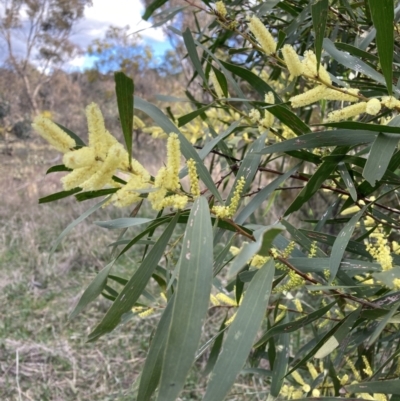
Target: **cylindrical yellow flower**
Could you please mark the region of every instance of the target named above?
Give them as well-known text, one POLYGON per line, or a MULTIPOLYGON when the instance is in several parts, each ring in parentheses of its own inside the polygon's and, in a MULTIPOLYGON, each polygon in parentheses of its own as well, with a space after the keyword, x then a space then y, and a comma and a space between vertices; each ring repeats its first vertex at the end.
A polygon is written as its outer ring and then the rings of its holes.
POLYGON ((174 190, 178 189, 180 184, 179 180, 180 160, 181 156, 180 147, 180 142, 177 134, 171 133, 168 138, 167 145, 167 164, 166 166, 167 170, 167 174, 165 178, 165 183, 162 185, 166 188, 170 190, 174 190))
POLYGON ((216 10, 218 14, 222 17, 225 17, 227 15, 227 11, 225 5, 223 1, 217 1, 215 4, 216 10))
POLYGON ((389 109, 400 108, 400 101, 395 98, 396 97, 390 96, 384 96, 382 99, 382 104, 388 108, 390 108, 389 109))
POLYGON ((216 299, 221 303, 225 305, 233 306, 237 306, 237 302, 225 294, 223 293, 220 293, 216 294, 216 299))
POLYGON ((366 112, 367 102, 359 102, 359 103, 343 108, 344 109, 334 111, 328 114, 327 121, 328 122, 336 122, 350 118, 366 112))
POLYGON ((163 185, 165 181, 165 179, 167 175, 167 171, 166 167, 162 167, 158 172, 155 178, 154 184, 154 188, 158 188, 158 190, 153 192, 150 192, 147 199, 149 200, 154 210, 161 210, 163 206, 162 207, 162 202, 165 197, 167 193, 166 189, 163 185))
POLYGON ((42 136, 46 140, 56 149, 62 153, 66 153, 73 149, 76 145, 75 140, 71 137, 57 125, 49 119, 45 117, 41 116, 37 116, 33 121, 32 126, 38 134, 42 136))
POLYGON ((271 34, 261 21, 260 19, 255 16, 252 16, 249 23, 249 28, 252 33, 260 44, 262 48, 267 55, 270 55, 276 52, 276 42, 271 34))
POLYGON ((98 157, 105 158, 109 149, 118 142, 110 133, 106 130, 103 117, 99 107, 94 103, 90 103, 86 108, 86 113, 88 125, 89 135, 89 146, 94 148, 98 157))
POLYGON ((193 196, 194 200, 200 196, 200 190, 199 181, 196 169, 196 163, 193 159, 189 159, 187 162, 188 168, 188 172, 190 183, 190 191, 193 196))
POLYGON ((172 207, 176 209, 183 210, 186 206, 188 201, 188 197, 185 195, 173 194, 173 195, 165 197, 160 203, 161 208, 168 207, 172 207))
POLYGON ((60 179, 63 184, 63 188, 67 191, 81 186, 82 183, 86 181, 98 171, 100 164, 96 162, 95 164, 85 167, 74 169, 72 172, 60 179))
POLYGON ((219 99, 224 98, 225 98, 225 96, 217 78, 215 73, 213 69, 211 69, 210 74, 210 79, 214 87, 214 89, 219 99))
POLYGON ((126 156, 126 151, 120 143, 117 143, 110 148, 105 160, 102 164, 100 168, 93 176, 86 181, 81 184, 81 187, 86 190, 97 190, 101 189, 111 180, 113 175, 118 167, 122 158, 126 156))
POLYGON ((331 78, 330 78, 329 74, 324 67, 320 64, 318 72, 317 71, 317 61, 316 56, 312 50, 309 50, 304 53, 304 58, 302 63, 303 65, 304 73, 309 76, 315 78, 319 77, 324 83, 329 85, 332 84, 331 78))
POLYGON ((249 117, 251 121, 251 122, 256 123, 261 119, 261 115, 259 111, 259 110, 252 108, 249 113, 249 117))
POLYGON ((141 197, 139 192, 135 191, 135 190, 147 188, 149 184, 140 176, 132 175, 126 185, 125 185, 115 193, 112 196, 110 201, 114 203, 118 207, 123 207, 128 206, 136 202, 140 201, 141 197))
POLYGON ((320 100, 325 98, 325 94, 326 88, 324 85, 320 85, 302 94, 292 97, 289 99, 291 103, 294 108, 307 106, 320 100))
POLYGON ((366 113, 370 114, 371 115, 377 115, 381 109, 381 103, 378 99, 374 98, 372 99, 370 99, 367 103, 366 109, 366 113))
POLYGON ((69 168, 74 169, 91 165, 96 163, 96 156, 94 148, 88 147, 84 147, 79 149, 65 153, 63 158, 63 162, 65 166, 69 168))
POLYGON ((287 44, 283 46, 282 50, 282 54, 285 61, 291 76, 295 77, 299 76, 303 74, 303 65, 300 60, 292 45, 287 44))
POLYGON ((359 92, 359 89, 348 88, 344 89, 347 93, 344 93, 340 91, 330 88, 326 88, 324 99, 328 100, 337 101, 341 101, 356 102, 359 100, 357 96, 359 92))
POLYGON ((229 207, 229 214, 231 218, 236 212, 238 208, 241 196, 244 186, 246 182, 244 177, 242 176, 238 181, 232 198, 229 207))

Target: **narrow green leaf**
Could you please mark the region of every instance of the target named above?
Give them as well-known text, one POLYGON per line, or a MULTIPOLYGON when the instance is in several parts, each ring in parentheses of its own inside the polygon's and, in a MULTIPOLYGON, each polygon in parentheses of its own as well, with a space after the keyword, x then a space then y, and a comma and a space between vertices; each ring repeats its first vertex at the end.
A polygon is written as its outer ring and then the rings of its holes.
POLYGON ((393 153, 396 148, 400 138, 396 135, 394 135, 379 133, 372 145, 371 150, 364 168, 363 173, 363 177, 372 185, 370 186, 375 186, 376 181, 380 181, 384 175, 391 160, 393 153))
POLYGON ((313 27, 315 32, 315 43, 314 41, 315 48, 315 52, 317 60, 317 70, 319 69, 321 56, 322 52, 322 45, 325 33, 328 12, 329 2, 328 0, 321 0, 314 3, 311 7, 311 11, 313 23, 313 27))
POLYGON ((158 385, 160 379, 167 336, 171 321, 174 295, 169 301, 167 306, 164 311, 158 324, 156 331, 152 340, 150 348, 146 358, 141 376, 137 399, 143 401, 149 401, 152 395, 155 391, 158 385))
POLYGON ((354 121, 349 121, 326 123, 320 125, 322 125, 331 127, 347 129, 356 130, 361 130, 368 131, 381 132, 393 134, 400 134, 400 129, 398 116, 397 116, 386 125, 381 125, 369 123, 365 123, 354 121))
POLYGON ((93 341, 105 334, 112 331, 119 323, 123 314, 130 311, 139 297, 143 292, 157 265, 162 256, 170 238, 175 228, 178 218, 178 214, 176 214, 156 243, 120 293, 115 301, 106 313, 102 320, 92 332, 88 335, 89 341, 93 341))
POLYGON ((398 308, 400 304, 399 301, 392 306, 392 307, 379 323, 378 325, 368 340, 368 346, 371 346, 376 340, 385 328, 388 323, 393 316, 398 310, 398 308))
POLYGON ((111 229, 119 229, 144 224, 153 221, 152 219, 144 218, 131 218, 127 217, 129 218, 120 218, 108 221, 95 221, 94 223, 99 226, 104 228, 111 229))
POLYGON ((386 380, 371 382, 364 382, 350 385, 346 385, 346 390, 351 393, 379 393, 396 395, 400 395, 400 379, 396 379, 392 380, 386 380))
POLYGON ((219 329, 218 335, 215 339, 213 346, 210 352, 206 367, 205 366, 204 373, 203 373, 205 376, 209 374, 213 369, 220 353, 222 348, 225 329, 225 323, 227 319, 227 315, 226 315, 219 329))
POLYGON ((115 72, 114 75, 116 95, 120 121, 126 145, 129 156, 129 163, 131 162, 132 154, 132 142, 133 128, 134 106, 134 83, 132 79, 127 76, 122 72, 115 72))
POLYGON ((178 134, 181 145, 181 149, 184 156, 187 159, 193 158, 197 162, 196 168, 201 179, 206 186, 217 199, 222 202, 221 196, 211 176, 198 154, 188 140, 183 136, 179 130, 166 116, 160 109, 144 100, 135 96, 135 107, 145 113, 151 118, 168 134, 173 132, 178 134))
POLYGON ((340 232, 337 237, 334 243, 331 251, 330 262, 330 269, 329 267, 330 274, 329 283, 330 285, 335 278, 345 251, 357 223, 364 213, 367 207, 366 204, 359 212, 354 215, 346 225, 340 232))
POLYGON ((107 195, 113 194, 113 193, 117 192, 118 188, 107 188, 103 189, 94 191, 89 191, 81 192, 75 195, 76 201, 80 202, 100 197, 107 195))
POLYGON ((357 192, 353 181, 346 167, 345 163, 341 162, 340 161, 337 168, 342 178, 342 179, 346 186, 352 198, 356 203, 357 200, 357 192))
POLYGON ((184 126, 195 118, 204 113, 204 112, 215 104, 211 103, 210 104, 196 110, 178 118, 178 127, 184 126))
POLYGON ((298 210, 319 190, 324 181, 328 179, 335 170, 338 162, 330 162, 324 161, 318 168, 304 187, 300 192, 292 203, 288 208, 284 214, 284 216, 287 216, 294 212, 298 210))
MULTIPOLYGON (((281 390, 287 370, 288 366, 290 351, 289 353, 290 345, 289 343, 290 337, 289 333, 282 332, 278 337, 276 343, 276 355, 273 366, 271 382, 270 394, 275 397, 277 397, 281 390)), ((289 317, 285 316, 284 322, 287 323, 289 317)))
POLYGON ((320 349, 315 353, 314 358, 321 359, 325 357, 335 350, 349 334, 352 330, 359 316, 361 311, 361 306, 358 309, 349 314, 346 318, 344 322, 335 333, 335 334, 326 341, 320 349))
POLYGON ((153 2, 148 6, 147 7, 143 16, 142 17, 143 19, 147 21, 152 15, 154 12, 155 11, 167 2, 167 0, 156 0, 153 2))
POLYGON ((46 171, 46 175, 55 172, 69 172, 73 170, 69 168, 68 169, 65 165, 61 164, 63 165, 56 165, 51 167, 46 171))
POLYGON ((209 207, 207 201, 204 197, 200 197, 194 202, 189 218, 183 242, 182 250, 178 264, 179 276, 176 290, 171 322, 168 334, 161 376, 158 401, 174 401, 183 387, 189 370, 194 361, 202 330, 203 321, 207 313, 212 284, 213 270, 213 252, 204 252, 204 249, 213 249, 213 238, 209 207))
POLYGON ((351 69, 356 72, 364 74, 368 76, 377 82, 385 85, 385 81, 384 77, 373 68, 368 65, 358 58, 351 55, 346 52, 342 52, 336 48, 332 41, 327 38, 324 38, 323 43, 323 48, 338 62, 346 67, 351 69))
POLYGON ((79 217, 67 226, 57 238, 54 243, 49 253, 49 259, 53 254, 57 247, 66 235, 68 235, 71 230, 90 215, 100 208, 106 201, 107 203, 108 198, 106 198, 101 201, 85 212, 79 217))
POLYGON ((66 191, 62 191, 60 192, 54 193, 45 197, 39 198, 38 202, 39 204, 51 202, 70 196, 79 192, 83 190, 80 188, 74 188, 74 189, 66 191))
POLYGON ((87 288, 82 295, 74 309, 71 313, 69 317, 70 320, 76 317, 86 306, 97 298, 101 293, 105 287, 107 282, 108 275, 115 261, 112 261, 99 272, 94 279, 87 288))
POLYGON ((394 31, 393 27, 394 17, 394 0, 382 0, 378 1, 370 0, 368 2, 371 13, 372 20, 376 29, 376 42, 379 58, 381 68, 386 81, 387 88, 390 96, 392 93, 392 77, 394 45, 394 31))
POLYGON ((336 42, 335 45, 339 50, 343 50, 355 56, 367 59, 375 63, 379 61, 378 57, 373 54, 367 52, 362 50, 357 47, 354 46, 347 43, 336 42))
POLYGON ((236 316, 230 327, 220 355, 210 377, 209 383, 203 401, 212 401, 223 400, 229 391, 234 382, 236 377, 240 372, 247 358, 265 314, 272 288, 272 283, 275 269, 273 259, 270 259, 256 274, 250 284, 245 294, 236 316))
POLYGON ((71 137, 75 140, 77 147, 81 147, 86 146, 86 145, 80 137, 76 134, 67 128, 62 125, 58 123, 55 124, 71 137))
POLYGON ((223 73, 213 66, 211 66, 215 74, 217 80, 221 88, 223 93, 226 98, 228 97, 228 85, 227 80, 223 73))
MULTIPOLYGON (((191 32, 189 28, 188 28, 184 31, 183 36, 184 42, 189 56, 196 70, 199 75, 203 80, 204 84, 207 85, 207 80, 204 74, 200 60, 198 56, 197 49, 192 36, 191 32)), ((179 126, 183 125, 185 124, 179 124, 179 126)))
POLYGON ((266 108, 269 112, 273 114, 276 118, 284 124, 288 126, 298 136, 310 133, 311 131, 310 127, 306 124, 294 113, 289 109, 282 104, 278 104, 276 105, 270 106, 266 108))
POLYGON ((375 132, 361 131, 356 131, 344 129, 340 130, 318 132, 310 134, 307 134, 297 138, 293 138, 267 147, 261 150, 261 154, 270 154, 280 152, 284 152, 314 148, 330 146, 350 146, 373 142, 377 135, 375 132))
POLYGON ((253 347, 257 348, 263 345, 272 337, 281 333, 287 333, 296 331, 301 328, 306 326, 316 320, 325 315, 338 301, 334 301, 320 309, 309 314, 308 315, 297 320, 294 320, 288 323, 284 323, 274 326, 270 329, 265 332, 253 347))

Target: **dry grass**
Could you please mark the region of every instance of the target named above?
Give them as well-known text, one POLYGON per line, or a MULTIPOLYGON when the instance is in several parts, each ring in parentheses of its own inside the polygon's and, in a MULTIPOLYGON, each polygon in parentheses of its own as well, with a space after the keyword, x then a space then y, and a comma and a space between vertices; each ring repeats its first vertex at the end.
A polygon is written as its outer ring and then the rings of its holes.
MULTIPOLYGON (((157 321, 156 317, 142 320, 136 317, 95 343, 86 343, 86 336, 101 318, 109 305, 109 301, 100 297, 72 322, 68 321, 68 316, 83 290, 93 278, 97 271, 107 263, 109 255, 107 244, 113 241, 117 235, 93 225, 92 221, 118 217, 115 210, 109 209, 99 211, 79 225, 64 241, 49 262, 48 257, 52 242, 69 223, 90 207, 88 203, 80 204, 73 199, 65 199, 51 204, 37 205, 38 198, 61 189, 57 173, 45 177, 45 171, 55 162, 57 155, 41 147, 29 147, 25 144, 11 156, 1 154, 0 183, 3 192, 0 211, 0 302, 3 306, 0 316, 0 400, 66 401, 73 400, 135 400, 136 382, 145 358, 151 334, 157 321)), ((264 400, 262 381, 246 378, 236 386, 229 400, 264 400)), ((207 381, 200 373, 206 362, 205 356, 191 373, 181 399, 186 400, 200 399, 207 381)), ((116 267, 121 276, 129 277, 132 271, 134 255, 130 255, 116 267)), ((210 315, 209 321, 210 332, 203 333, 205 341, 216 329, 221 321, 210 315)))

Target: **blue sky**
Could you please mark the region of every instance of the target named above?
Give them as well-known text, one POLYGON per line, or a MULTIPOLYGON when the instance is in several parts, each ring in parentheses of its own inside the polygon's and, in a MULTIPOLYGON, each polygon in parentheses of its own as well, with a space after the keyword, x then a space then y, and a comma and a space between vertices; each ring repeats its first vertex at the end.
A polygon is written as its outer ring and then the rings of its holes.
MULTIPOLYGON (((151 28, 151 23, 142 20, 140 16, 144 13, 144 8, 139 0, 93 0, 93 6, 85 8, 85 17, 76 28, 72 40, 80 45, 81 49, 85 49, 94 39, 103 38, 108 27, 111 25, 122 27, 129 25, 132 33, 139 31, 144 43, 152 47, 153 51, 156 56, 162 55, 166 50, 171 48, 169 43, 161 28, 151 28)), ((91 66, 94 60, 85 54, 76 58, 70 64, 71 69, 83 69, 91 66)))

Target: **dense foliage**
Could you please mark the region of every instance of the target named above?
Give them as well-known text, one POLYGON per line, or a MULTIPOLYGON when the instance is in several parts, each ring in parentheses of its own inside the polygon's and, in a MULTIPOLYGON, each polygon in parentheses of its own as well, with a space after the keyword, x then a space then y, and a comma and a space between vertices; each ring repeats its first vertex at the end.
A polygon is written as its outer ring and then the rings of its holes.
POLYGON ((176 400, 192 365, 207 354, 206 372, 210 376, 202 400, 217 401, 227 397, 239 373, 260 376, 268 386, 268 399, 343 399, 400 400, 400 248, 398 244, 399 214, 398 200, 400 153, 397 140, 400 133, 399 67, 397 35, 400 7, 389 0, 357 2, 352 0, 288 1, 195 3, 163 9, 169 2, 162 0, 149 5, 144 17, 153 17, 156 23, 172 21, 181 12, 193 12, 196 29, 180 31, 172 23, 169 28, 184 41, 192 72, 185 99, 163 96, 163 101, 185 105, 166 107, 166 112, 134 95, 134 82, 122 72, 115 73, 116 93, 125 147, 107 131, 99 106, 93 103, 86 108, 89 136, 87 145, 72 132, 41 115, 34 120, 34 129, 64 154, 63 163, 48 171, 68 171, 62 179, 65 191, 40 199, 47 203, 73 194, 79 201, 101 197, 101 201, 68 226, 53 245, 53 250, 73 227, 100 207, 127 207, 127 217, 96 223, 107 229, 123 230, 114 245, 113 257, 84 292, 71 317, 75 316, 100 294, 112 301, 108 312, 88 336, 91 342, 115 329, 122 322, 161 312, 141 375, 137 399, 176 400), (134 128, 166 139, 167 159, 154 176, 133 157, 132 134, 134 128), (131 278, 118 277, 118 258, 134 249, 144 249, 131 278), (210 338, 203 338, 206 317, 211 315, 218 317, 220 326, 210 338), (324 199, 328 207, 316 207, 315 199, 324 199), (132 226, 143 227, 137 235, 129 235, 132 226), (153 212, 144 214, 148 203, 153 212))

